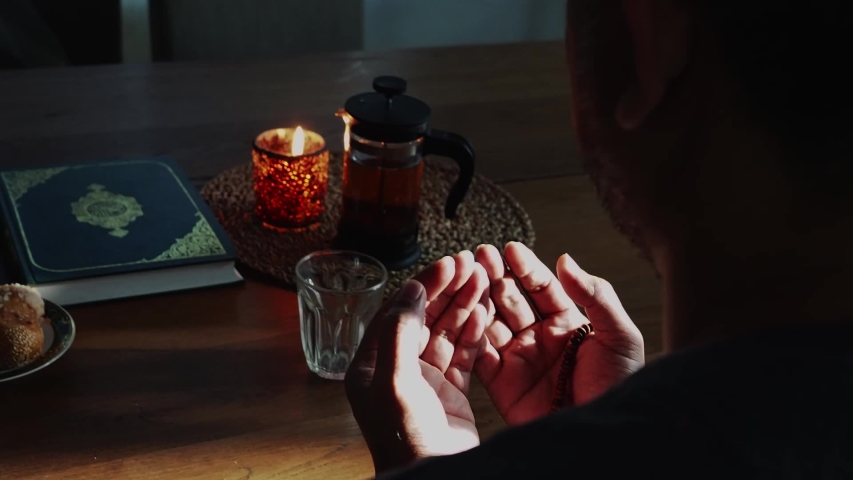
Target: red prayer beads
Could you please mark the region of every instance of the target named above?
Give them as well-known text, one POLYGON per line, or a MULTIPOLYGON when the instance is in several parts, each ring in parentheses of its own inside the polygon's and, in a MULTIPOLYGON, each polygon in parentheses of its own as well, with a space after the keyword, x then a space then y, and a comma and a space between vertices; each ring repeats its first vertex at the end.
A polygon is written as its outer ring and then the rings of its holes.
POLYGON ((572 332, 570 336, 563 354, 561 367, 558 375, 556 388, 551 408, 551 412, 555 412, 563 408, 566 398, 571 396, 570 393, 572 376, 576 362, 576 355, 579 347, 584 340, 590 335, 594 333, 592 325, 588 323, 572 332))

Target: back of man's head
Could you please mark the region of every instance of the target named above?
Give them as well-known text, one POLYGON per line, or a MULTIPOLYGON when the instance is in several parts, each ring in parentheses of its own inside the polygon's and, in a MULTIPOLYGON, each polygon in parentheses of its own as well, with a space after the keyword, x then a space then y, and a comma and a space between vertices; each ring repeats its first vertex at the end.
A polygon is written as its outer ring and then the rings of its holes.
POLYGON ((742 247, 744 257, 756 251, 784 250, 804 232, 836 222, 853 200, 853 157, 849 138, 853 129, 853 67, 853 2, 840 0, 570 0, 568 7, 567 48, 572 80, 575 125, 588 169, 603 202, 618 227, 646 253, 670 238, 698 238, 722 252, 742 247), (748 249, 737 239, 750 236, 755 241, 748 249))
POLYGON ((853 12, 853 4, 848 0, 761 0, 694 0, 699 14, 707 18, 717 31, 723 61, 742 90, 743 100, 758 122, 764 125, 791 150, 790 162, 795 171, 820 182, 838 174, 849 176, 853 169, 850 138, 853 133, 853 12))

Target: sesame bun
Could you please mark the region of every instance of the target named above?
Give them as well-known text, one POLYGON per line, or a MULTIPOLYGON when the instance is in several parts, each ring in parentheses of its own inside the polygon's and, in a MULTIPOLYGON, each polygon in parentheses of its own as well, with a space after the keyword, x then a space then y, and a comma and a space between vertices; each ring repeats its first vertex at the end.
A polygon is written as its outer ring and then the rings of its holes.
POLYGON ((30 287, 15 284, 0 286, 0 370, 6 370, 19 367, 28 364, 37 358, 41 351, 44 340, 42 325, 44 318, 44 302, 39 293, 30 287))

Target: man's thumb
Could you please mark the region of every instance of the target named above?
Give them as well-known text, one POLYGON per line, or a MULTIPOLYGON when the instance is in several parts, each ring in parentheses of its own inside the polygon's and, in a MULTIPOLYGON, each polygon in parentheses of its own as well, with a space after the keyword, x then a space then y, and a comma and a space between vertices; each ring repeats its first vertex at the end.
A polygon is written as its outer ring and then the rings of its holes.
POLYGON ((585 309, 588 318, 598 334, 613 330, 628 331, 636 330, 636 326, 633 324, 610 283, 603 279, 589 274, 582 269, 578 265, 569 255, 565 254, 559 258, 556 269, 558 278, 565 291, 574 303, 585 309))
POLYGON ((393 299, 389 309, 385 314, 385 318, 379 319, 382 323, 382 331, 379 337, 375 375, 390 378, 396 374, 410 370, 419 372, 419 349, 421 334, 425 321, 426 292, 422 284, 411 279, 400 290, 393 299))

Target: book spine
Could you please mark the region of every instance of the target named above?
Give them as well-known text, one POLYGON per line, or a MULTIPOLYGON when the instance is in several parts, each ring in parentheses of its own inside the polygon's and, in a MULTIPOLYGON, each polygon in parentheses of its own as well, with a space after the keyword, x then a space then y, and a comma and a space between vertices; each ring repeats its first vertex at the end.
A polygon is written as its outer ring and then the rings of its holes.
POLYGON ((22 283, 29 285, 35 285, 36 282, 26 258, 25 251, 17 224, 14 220, 13 208, 10 204, 11 200, 6 188, 4 182, 0 181, 0 210, 2 208, 5 245, 4 251, 5 255, 10 261, 7 263, 16 267, 16 273, 22 283))

